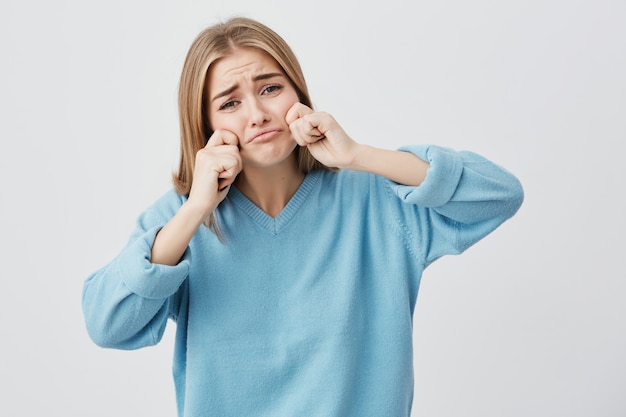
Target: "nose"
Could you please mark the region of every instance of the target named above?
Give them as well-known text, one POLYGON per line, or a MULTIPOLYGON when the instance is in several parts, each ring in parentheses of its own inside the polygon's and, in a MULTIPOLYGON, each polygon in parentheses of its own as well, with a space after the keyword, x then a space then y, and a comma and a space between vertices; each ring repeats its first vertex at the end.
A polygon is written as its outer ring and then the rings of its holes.
POLYGON ((249 102, 249 121, 251 126, 257 126, 262 125, 270 120, 270 116, 264 104, 261 99, 255 98, 249 102))

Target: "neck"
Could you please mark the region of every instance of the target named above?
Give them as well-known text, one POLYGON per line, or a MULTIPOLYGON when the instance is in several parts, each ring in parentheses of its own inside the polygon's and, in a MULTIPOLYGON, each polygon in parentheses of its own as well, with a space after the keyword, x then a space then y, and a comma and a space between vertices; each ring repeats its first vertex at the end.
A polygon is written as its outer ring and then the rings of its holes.
POLYGON ((242 193, 263 211, 272 217, 278 216, 296 192, 303 180, 305 175, 300 170, 297 165, 295 158, 290 158, 282 164, 277 166, 267 167, 244 167, 238 176, 235 184, 242 193))

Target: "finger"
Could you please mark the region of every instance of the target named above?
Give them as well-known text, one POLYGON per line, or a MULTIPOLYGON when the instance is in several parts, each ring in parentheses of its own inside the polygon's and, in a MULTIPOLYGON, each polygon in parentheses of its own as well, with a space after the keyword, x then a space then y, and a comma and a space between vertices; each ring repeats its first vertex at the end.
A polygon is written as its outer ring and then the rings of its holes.
POLYGON ((237 163, 234 165, 227 167, 225 166, 223 170, 218 174, 218 190, 221 191, 230 186, 234 182, 238 175, 241 170, 241 166, 237 163))
POLYGON ((297 122, 292 123, 289 127, 291 133, 293 138, 298 145, 302 146, 306 146, 309 142, 308 143, 309 138, 303 126, 302 120, 298 120, 297 122))
POLYGON ((218 129, 212 134, 207 143, 206 147, 218 146, 223 145, 231 145, 238 146, 239 142, 237 135, 230 131, 222 129, 218 129))
POLYGON ((222 193, 220 192, 228 191, 229 187, 233 184, 227 184, 225 185, 219 184, 218 192, 222 193))
POLYGON ((240 152, 237 146, 231 145, 221 145, 217 146, 209 146, 202 149, 196 154, 196 165, 194 171, 194 179, 199 178, 205 175, 210 175, 213 179, 210 181, 219 181, 220 178, 235 178, 242 169, 243 165, 240 152))
POLYGON ((220 178, 218 181, 218 191, 220 192, 225 190, 229 187, 234 183, 234 178, 220 178))
POLYGON ((307 144, 314 143, 325 138, 326 134, 322 127, 322 119, 323 119, 319 113, 311 113, 301 118, 298 122, 293 125, 295 132, 298 132, 293 136, 298 136, 300 140, 307 144))
POLYGON ((312 142, 319 140, 325 137, 321 130, 319 125, 319 121, 312 118, 307 118, 306 125, 306 135, 310 137, 312 142))
POLYGON ((240 171, 241 171, 241 167, 238 161, 234 160, 230 161, 226 164, 221 165, 218 171, 218 178, 235 178, 240 171))
POLYGON ((307 106, 297 101, 288 111, 285 117, 287 124, 290 124, 307 114, 313 113, 313 110, 307 106))
POLYGON ((309 127, 310 134, 316 134, 325 135, 328 130, 329 126, 329 114, 322 112, 316 112, 306 116, 305 119, 309 127))

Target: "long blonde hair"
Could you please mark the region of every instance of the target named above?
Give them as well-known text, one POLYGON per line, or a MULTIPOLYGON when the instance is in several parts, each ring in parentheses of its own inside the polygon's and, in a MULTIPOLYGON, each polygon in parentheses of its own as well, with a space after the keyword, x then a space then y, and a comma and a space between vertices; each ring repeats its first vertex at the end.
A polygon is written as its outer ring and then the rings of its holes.
MULTIPOLYGON (((265 52, 275 59, 290 80, 298 95, 300 102, 312 108, 312 106, 304 76, 296 56, 282 37, 265 25, 252 19, 241 17, 235 17, 206 28, 193 41, 185 60, 179 84, 178 99, 180 126, 180 155, 178 172, 173 174, 173 184, 176 192, 182 195, 188 195, 192 184, 196 153, 205 146, 206 142, 213 133, 207 113, 207 89, 209 68, 217 60, 231 54, 238 47, 251 47, 265 52)), ((306 147, 296 147, 297 158, 300 170, 304 173, 317 169, 330 169, 314 159, 306 147)), ((212 214, 204 223, 219 236, 221 235, 212 214)))

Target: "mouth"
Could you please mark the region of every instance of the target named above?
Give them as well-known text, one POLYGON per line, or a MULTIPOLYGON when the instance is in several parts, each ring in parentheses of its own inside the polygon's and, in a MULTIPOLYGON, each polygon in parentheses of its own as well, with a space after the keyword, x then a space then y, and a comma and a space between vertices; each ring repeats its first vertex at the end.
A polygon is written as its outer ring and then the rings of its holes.
POLYGON ((258 142, 262 142, 267 141, 272 139, 280 134, 281 134, 282 130, 277 128, 273 128, 275 129, 267 129, 259 132, 248 138, 249 139, 245 142, 247 143, 258 142))

